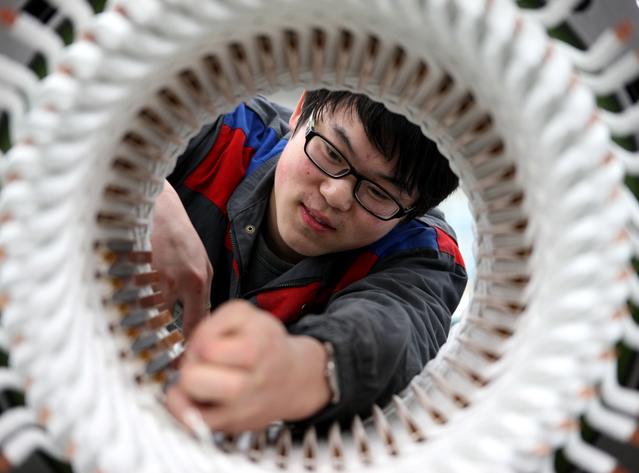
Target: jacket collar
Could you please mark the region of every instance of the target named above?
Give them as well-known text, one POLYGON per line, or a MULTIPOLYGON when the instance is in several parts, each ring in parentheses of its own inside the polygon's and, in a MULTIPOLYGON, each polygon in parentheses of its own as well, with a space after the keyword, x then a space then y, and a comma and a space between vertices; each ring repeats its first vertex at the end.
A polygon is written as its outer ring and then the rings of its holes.
POLYGON ((273 187, 274 175, 279 156, 266 161, 245 178, 235 190, 228 201, 227 208, 229 219, 232 221, 245 212, 249 212, 253 209, 263 216, 267 207, 271 192, 273 187))
POLYGON ((233 255, 237 263, 241 278, 248 267, 253 248, 258 234, 262 229, 262 225, 266 223, 265 216, 267 212, 269 200, 273 186, 274 174, 278 158, 273 158, 262 165, 244 179, 232 194, 227 205, 233 255))

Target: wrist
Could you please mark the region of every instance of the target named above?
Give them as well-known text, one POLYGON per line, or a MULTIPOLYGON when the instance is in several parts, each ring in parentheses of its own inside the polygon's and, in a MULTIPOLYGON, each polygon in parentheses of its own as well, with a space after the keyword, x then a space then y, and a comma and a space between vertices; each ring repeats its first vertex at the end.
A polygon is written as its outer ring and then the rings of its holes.
POLYGON ((295 375, 290 378, 297 380, 291 388, 292 399, 297 399, 296 408, 292 409, 291 415, 283 420, 296 421, 309 417, 315 414, 331 402, 333 395, 326 373, 327 364, 330 359, 325 345, 312 337, 304 336, 289 336, 292 344, 295 375))

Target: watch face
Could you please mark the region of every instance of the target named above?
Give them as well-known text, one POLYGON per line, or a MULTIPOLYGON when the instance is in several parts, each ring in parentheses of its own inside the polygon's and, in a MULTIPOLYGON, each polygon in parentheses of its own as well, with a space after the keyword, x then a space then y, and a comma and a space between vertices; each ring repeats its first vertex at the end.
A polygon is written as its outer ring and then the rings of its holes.
POLYGON ((327 361, 325 369, 325 374, 331 394, 331 403, 335 404, 339 402, 340 398, 339 382, 337 374, 337 366, 335 360, 335 354, 333 346, 330 342, 324 342, 324 346, 327 354, 327 361))

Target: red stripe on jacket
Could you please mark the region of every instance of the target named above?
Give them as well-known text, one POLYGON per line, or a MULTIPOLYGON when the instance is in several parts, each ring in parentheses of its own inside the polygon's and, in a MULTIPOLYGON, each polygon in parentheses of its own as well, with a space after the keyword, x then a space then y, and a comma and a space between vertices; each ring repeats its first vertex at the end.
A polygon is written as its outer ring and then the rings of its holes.
POLYGON ((465 264, 461 253, 456 243, 453 238, 440 229, 434 226, 437 234, 437 240, 438 246, 440 251, 452 255, 456 263, 465 269, 465 264))
POLYGON ((245 176, 251 159, 255 150, 246 146, 246 137, 243 130, 232 128, 223 124, 213 147, 204 159, 186 179, 185 184, 190 190, 198 192, 207 197, 227 217, 227 202, 233 192, 245 176), (239 158, 241 165, 236 162, 239 158))
POLYGON ((368 274, 375 263, 377 262, 378 258, 374 253, 366 252, 359 255, 344 274, 333 290, 333 293, 340 291, 354 282, 360 280, 368 274))
POLYGON ((257 295, 256 300, 261 309, 268 311, 283 322, 289 322, 299 317, 304 308, 303 306, 308 303, 315 300, 315 297, 320 287, 320 282, 315 282, 304 286, 287 288, 280 288, 272 290, 268 290, 257 295))

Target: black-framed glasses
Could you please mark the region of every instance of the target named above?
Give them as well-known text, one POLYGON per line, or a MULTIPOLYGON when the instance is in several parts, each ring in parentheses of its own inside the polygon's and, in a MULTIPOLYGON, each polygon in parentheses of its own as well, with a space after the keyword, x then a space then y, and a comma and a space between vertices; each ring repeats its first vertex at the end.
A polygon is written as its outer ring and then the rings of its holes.
POLYGON ((304 150, 307 157, 317 168, 330 177, 337 179, 352 175, 356 177, 356 183, 353 189, 353 195, 357 202, 370 214, 384 221, 402 217, 411 211, 412 207, 404 208, 387 190, 358 173, 349 162, 330 141, 314 130, 314 120, 312 116, 308 121, 305 136, 304 150))

